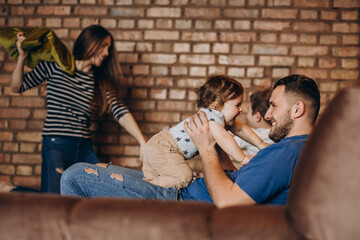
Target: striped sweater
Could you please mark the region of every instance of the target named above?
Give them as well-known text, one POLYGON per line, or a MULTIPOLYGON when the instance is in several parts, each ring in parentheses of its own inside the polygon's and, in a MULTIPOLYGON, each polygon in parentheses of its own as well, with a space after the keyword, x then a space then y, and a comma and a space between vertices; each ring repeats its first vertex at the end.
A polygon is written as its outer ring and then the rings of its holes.
MULTIPOLYGON (((47 116, 44 124, 43 135, 54 135, 91 138, 90 130, 92 110, 90 107, 94 92, 94 79, 93 75, 76 70, 73 76, 62 70, 56 62, 40 62, 34 70, 24 75, 24 80, 19 92, 22 92, 39 85, 47 80, 47 93, 46 97, 47 103, 47 116)), ((111 110, 117 122, 128 110, 120 101, 112 102, 111 110)))

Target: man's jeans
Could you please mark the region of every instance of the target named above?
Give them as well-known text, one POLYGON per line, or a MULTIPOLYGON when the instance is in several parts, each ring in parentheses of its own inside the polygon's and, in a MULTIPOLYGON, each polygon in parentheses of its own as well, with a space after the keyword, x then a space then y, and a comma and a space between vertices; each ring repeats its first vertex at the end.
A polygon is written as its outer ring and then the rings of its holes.
POLYGON ((143 173, 140 171, 121 167, 113 165, 108 165, 105 167, 84 163, 77 163, 66 170, 63 174, 61 180, 61 194, 64 195, 78 196, 90 198, 97 197, 108 197, 131 198, 150 199, 173 200, 178 200, 178 189, 174 188, 164 188, 147 182, 143 180, 143 173))
POLYGON ((75 163, 80 162, 84 162, 91 163, 95 164, 100 162, 95 153, 92 146, 92 141, 91 139, 75 137, 53 136, 43 136, 42 155, 42 160, 41 183, 41 192, 54 193, 60 193, 60 179, 63 171, 75 163))

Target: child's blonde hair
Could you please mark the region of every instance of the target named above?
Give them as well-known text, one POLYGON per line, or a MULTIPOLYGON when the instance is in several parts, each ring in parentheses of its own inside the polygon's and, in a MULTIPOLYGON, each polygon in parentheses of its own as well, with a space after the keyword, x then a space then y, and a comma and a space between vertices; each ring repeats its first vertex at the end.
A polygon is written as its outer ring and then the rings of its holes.
POLYGON ((226 101, 236 98, 240 96, 245 92, 241 84, 241 83, 230 77, 225 75, 214 75, 208 77, 207 81, 200 87, 194 90, 197 95, 197 99, 196 103, 198 108, 202 107, 207 108, 214 102, 218 102, 220 106, 224 105, 226 101))

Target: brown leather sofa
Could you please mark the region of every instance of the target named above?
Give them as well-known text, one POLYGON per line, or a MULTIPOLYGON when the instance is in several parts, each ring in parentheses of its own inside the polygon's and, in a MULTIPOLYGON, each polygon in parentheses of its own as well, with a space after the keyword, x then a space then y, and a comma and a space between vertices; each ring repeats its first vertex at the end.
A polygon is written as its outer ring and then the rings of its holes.
POLYGON ((0 194, 0 240, 17 239, 55 240, 74 239, 216 239, 334 239, 339 240, 360 239, 360 199, 360 122, 360 85, 343 90, 336 96, 322 115, 300 158, 295 172, 287 206, 268 206, 234 207, 218 209, 209 204, 190 202, 175 202, 117 199, 84 199, 49 195, 17 193, 0 194))

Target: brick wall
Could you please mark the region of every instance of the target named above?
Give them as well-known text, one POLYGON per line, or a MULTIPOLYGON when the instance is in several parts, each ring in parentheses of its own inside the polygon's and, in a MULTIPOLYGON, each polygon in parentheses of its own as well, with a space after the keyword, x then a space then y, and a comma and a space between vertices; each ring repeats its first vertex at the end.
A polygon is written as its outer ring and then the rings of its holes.
MULTIPOLYGON (((83 28, 91 24, 101 24, 113 33, 123 72, 129 87, 128 93, 131 98, 131 110, 145 135, 149 137, 162 129, 170 126, 194 112, 194 97, 193 88, 199 86, 210 73, 228 74, 239 80, 246 89, 246 100, 249 93, 259 87, 269 87, 279 78, 291 73, 301 73, 313 78, 318 82, 321 92, 323 109, 338 90, 359 81, 359 17, 358 12, 360 4, 359 0, 0 0, 0 26, 33 27, 45 27, 52 28, 71 50, 73 42, 83 28)), ((15 63, 0 47, 0 179, 27 186, 40 187, 41 143, 41 130, 46 113, 44 96, 46 91, 44 86, 33 89, 20 95, 10 94, 9 85, 15 63)), ((134 138, 130 136, 114 122, 110 116, 106 116, 93 123, 94 137, 96 150, 103 161, 112 161, 117 164, 132 167, 139 167, 137 155, 139 149, 134 138)), ((241 114, 240 119, 245 120, 245 114, 241 114)))

